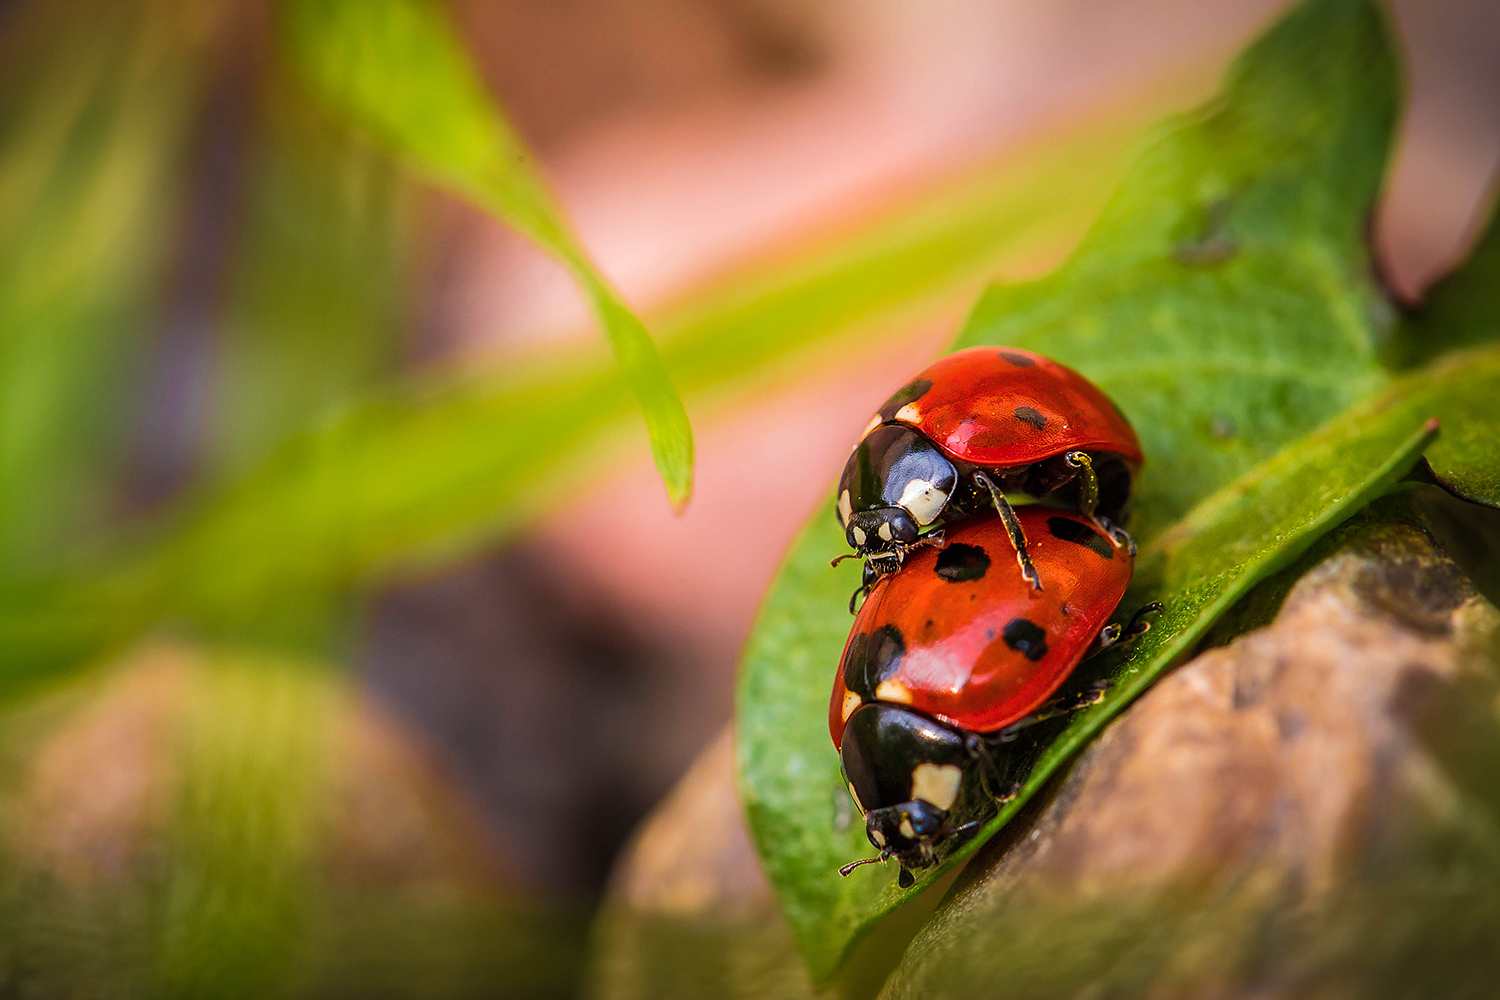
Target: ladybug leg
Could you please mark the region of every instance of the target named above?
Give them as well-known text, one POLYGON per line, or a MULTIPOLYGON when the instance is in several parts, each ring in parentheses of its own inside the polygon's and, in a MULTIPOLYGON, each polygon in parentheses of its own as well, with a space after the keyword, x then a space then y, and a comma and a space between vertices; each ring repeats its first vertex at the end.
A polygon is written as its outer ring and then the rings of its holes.
MULTIPOLYGON (((1009 802, 1019 795, 1021 784, 1017 782, 1006 782, 991 752, 991 744, 995 740, 976 734, 969 734, 965 744, 967 752, 981 764, 980 779, 984 788, 999 806, 1009 802)), ((975 821, 957 828, 954 833, 979 825, 979 821, 975 821)))
POLYGON ((1134 638, 1146 633, 1152 626, 1151 622, 1144 620, 1146 615, 1159 613, 1164 609, 1161 602, 1153 601, 1139 608, 1132 616, 1124 631, 1124 637, 1129 638, 1134 638))
POLYGON ((862 598, 867 596, 869 591, 869 587, 861 584, 851 595, 848 607, 850 615, 856 615, 862 598))
POLYGON ((1015 550, 1023 579, 1032 586, 1033 590, 1039 592, 1043 589, 1039 575, 1033 565, 1027 551, 1025 535, 1011 505, 997 485, 983 471, 976 471, 973 478, 988 491, 998 514, 1005 526, 1015 550))
POLYGON ((1100 517, 1094 517, 1095 522, 1107 534, 1115 548, 1126 548, 1133 559, 1137 554, 1137 547, 1131 535, 1122 528, 1106 518, 1100 517))
POLYGON ((1113 623, 1105 626, 1096 637, 1083 658, 1086 659, 1122 641, 1130 641, 1149 631, 1152 626, 1145 616, 1158 613, 1163 610, 1162 602, 1150 602, 1137 610, 1124 627, 1113 623))
POLYGON ((1064 458, 1068 465, 1079 470, 1079 510, 1083 515, 1096 523, 1103 531, 1103 526, 1095 515, 1099 494, 1097 477, 1090 457, 1085 451, 1075 450, 1065 454, 1064 458))
POLYGON ((922 547, 930 546, 942 549, 948 545, 944 528, 936 528, 906 546, 903 554, 922 547))
POLYGON ((1083 691, 1076 694, 1049 700, 1032 713, 999 731, 993 739, 999 743, 1013 742, 1025 729, 1042 722, 1071 713, 1100 702, 1111 685, 1109 681, 1096 681, 1083 691))
POLYGON ((1121 638, 1124 631, 1120 624, 1112 623, 1103 627, 1097 635, 1084 655, 1084 659, 1091 657, 1116 644, 1121 638))
POLYGON ((1064 459, 1069 466, 1079 470, 1079 511, 1092 522, 1099 531, 1107 535, 1116 549, 1127 548, 1133 559, 1138 552, 1132 537, 1120 527, 1103 517, 1096 514, 1099 494, 1098 481, 1090 456, 1085 451, 1077 450, 1065 454, 1064 459))
POLYGON ((965 748, 970 757, 978 761, 981 767, 980 775, 981 780, 987 791, 996 796, 1003 783, 1003 778, 984 738, 976 734, 969 734, 965 741, 965 748))

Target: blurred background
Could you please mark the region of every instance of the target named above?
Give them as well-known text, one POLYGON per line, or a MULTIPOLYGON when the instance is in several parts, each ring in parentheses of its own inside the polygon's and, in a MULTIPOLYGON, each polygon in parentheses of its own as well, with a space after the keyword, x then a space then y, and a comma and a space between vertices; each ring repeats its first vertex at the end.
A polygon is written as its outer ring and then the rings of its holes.
MULTIPOLYGON (((320 101, 284 55, 281 7, 256 0, 6 0, 0 4, 0 822, 0 995, 29 996, 243 995, 557 996, 576 988, 591 909, 630 830, 729 719, 736 655, 783 549, 815 511, 872 408, 952 336, 985 283, 1044 274, 1082 234, 1144 127, 1207 96, 1228 58, 1283 6, 1273 0, 453 0, 446 9, 490 92, 507 112, 588 252, 653 331, 697 431, 697 493, 680 517, 667 504, 637 413, 612 376, 609 353, 568 273, 489 213, 417 180, 404 162, 320 101)), ((1412 80, 1399 146, 1373 229, 1391 289, 1410 300, 1461 254, 1500 160, 1500 8, 1483 0, 1402 0, 1391 5, 1412 80)))

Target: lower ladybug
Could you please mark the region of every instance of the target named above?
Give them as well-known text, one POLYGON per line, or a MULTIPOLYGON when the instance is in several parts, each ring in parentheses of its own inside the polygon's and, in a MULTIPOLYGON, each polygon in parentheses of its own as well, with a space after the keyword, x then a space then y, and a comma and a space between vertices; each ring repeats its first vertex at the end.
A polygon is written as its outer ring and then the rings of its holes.
POLYGON ((846 463, 838 486, 836 512, 849 544, 866 562, 865 592, 877 578, 897 570, 912 549, 940 540, 942 527, 977 513, 994 511, 1008 529, 1007 548, 1032 588, 1042 587, 1023 529, 1006 494, 1035 498, 1056 494, 1102 529, 1116 546, 1129 545, 1128 536, 1109 522, 1123 522, 1133 478, 1143 461, 1139 440, 1124 415, 1103 392, 1077 372, 1043 356, 1014 348, 975 347, 952 353, 929 366, 894 394, 876 413, 846 463))
MULTIPOLYGON (((1026 727, 1098 700, 1102 687, 1071 701, 1051 698, 1084 658, 1120 639, 1122 627, 1108 623, 1130 582, 1134 560, 1130 548, 1116 547, 1106 530, 1081 514, 1031 504, 1015 513, 1031 544, 1033 562, 1047 583, 1042 592, 1031 587, 1009 554, 1009 528, 997 518, 967 521, 949 533, 944 544, 914 552, 900 571, 878 580, 857 616, 845 648, 831 697, 829 725, 849 787, 866 820, 867 835, 881 855, 846 867, 893 858, 901 864, 901 885, 913 882, 910 870, 932 866, 938 843, 977 824, 989 804, 1008 793, 1000 750, 1026 727)), ((1133 635, 1146 630, 1141 620, 1138 612, 1127 630, 1133 635)))

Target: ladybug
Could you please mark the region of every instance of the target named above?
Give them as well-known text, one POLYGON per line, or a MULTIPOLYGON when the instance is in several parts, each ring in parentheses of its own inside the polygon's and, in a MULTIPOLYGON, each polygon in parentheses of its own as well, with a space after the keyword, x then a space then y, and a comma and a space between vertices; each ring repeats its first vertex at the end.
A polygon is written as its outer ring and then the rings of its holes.
MULTIPOLYGON (((1079 699, 1051 698, 1084 658, 1120 639, 1122 628, 1108 623, 1131 580, 1134 554, 1086 515, 1030 504, 1015 513, 1031 544, 1033 561, 1048 583, 1044 591, 1034 589, 1010 557, 1010 528, 995 517, 967 521, 950 532, 941 547, 933 544, 911 554, 902 570, 878 580, 857 616, 843 653, 830 704, 828 726, 850 790, 866 818, 867 835, 881 855, 844 868, 895 857, 902 866, 901 885, 911 884, 910 870, 932 866, 936 844, 979 823, 961 822, 1007 794, 1001 748, 1028 726, 1096 701, 1104 688, 1092 688, 1079 699)), ((1133 635, 1146 631, 1140 614, 1160 608, 1154 605, 1139 611, 1127 629, 1133 635)))
POLYGON ((1139 440, 1125 417, 1104 393, 1077 372, 1040 355, 1015 348, 972 347, 949 355, 930 365, 888 399, 871 420, 844 467, 837 491, 836 514, 855 555, 866 559, 864 581, 850 606, 881 577, 897 570, 912 549, 940 541, 943 526, 979 512, 993 510, 1007 529, 1010 547, 1026 581, 1036 590, 1042 585, 1008 494, 1024 501, 1054 497, 1098 524, 1117 548, 1131 544, 1116 522, 1123 522, 1133 479, 1143 461, 1139 440))

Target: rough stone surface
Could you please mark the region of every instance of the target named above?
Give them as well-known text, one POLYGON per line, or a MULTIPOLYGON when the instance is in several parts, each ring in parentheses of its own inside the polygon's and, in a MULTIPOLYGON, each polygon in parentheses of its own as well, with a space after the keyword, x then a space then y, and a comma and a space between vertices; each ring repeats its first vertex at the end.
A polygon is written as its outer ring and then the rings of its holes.
MULTIPOLYGON (((1107 730, 1037 804, 974 859, 931 921, 918 933, 884 991, 890 997, 1068 996, 1239 997, 1351 995, 1486 996, 1464 966, 1500 924, 1500 893, 1485 888, 1496 828, 1431 747, 1446 730, 1454 691, 1491 691, 1498 614, 1413 520, 1367 521, 1343 531, 1288 593, 1272 623, 1200 655, 1166 677, 1107 730)), ((676 935, 734 913, 736 930, 696 944, 723 949, 717 964, 732 967, 752 925, 761 963, 796 963, 733 806, 731 759, 721 739, 644 828, 617 873, 609 918, 601 925, 595 993, 609 997, 712 994, 720 984, 691 980, 698 966, 632 964, 622 977, 620 956, 654 939, 650 915, 672 913, 676 935)), ((1486 702, 1476 724, 1492 735, 1495 708, 1486 702)))
POLYGON ((541 905, 519 890, 478 822, 474 808, 417 739, 340 675, 314 664, 155 642, 57 691, 5 706, 0 745, 0 994, 23 996, 480 996, 504 981, 509 997, 572 997, 580 977, 581 916, 541 905))
MULTIPOLYGON (((1407 694, 1414 685, 1448 688, 1463 679, 1473 646, 1489 641, 1496 613, 1416 526, 1399 522, 1354 531, 1345 547, 1313 568, 1292 588, 1273 623, 1201 655, 1162 680, 1079 758, 1019 843, 993 845, 977 858, 937 917, 916 938, 886 992, 891 997, 984 996, 990 984, 1007 983, 1007 995, 1040 997, 1090 989, 1112 996, 1317 996, 1332 983, 1370 996, 1366 975, 1384 958, 1408 952, 1407 973, 1436 957, 1426 942, 1379 915, 1383 900, 1432 893, 1439 880, 1424 878, 1433 832, 1465 824, 1463 798, 1415 730, 1407 694), (1387 937, 1388 956, 1369 955, 1375 936, 1387 937), (1366 941, 1338 943, 1338 936, 1357 927, 1366 941)), ((1429 995, 1442 995, 1453 984, 1434 966, 1429 995)), ((1472 959, 1460 946, 1450 958, 1472 959)))
POLYGON ((617 865, 609 895, 596 928, 592 994, 599 998, 723 997, 811 997, 813 993, 792 939, 752 847, 735 790, 733 740, 726 727, 639 830, 617 865))

